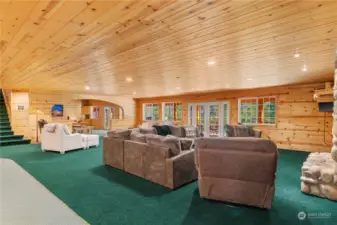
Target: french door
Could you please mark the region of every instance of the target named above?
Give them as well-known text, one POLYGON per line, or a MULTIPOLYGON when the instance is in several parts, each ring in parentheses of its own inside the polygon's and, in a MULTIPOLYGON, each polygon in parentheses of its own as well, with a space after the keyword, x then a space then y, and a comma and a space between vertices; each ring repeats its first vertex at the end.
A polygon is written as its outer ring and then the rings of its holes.
POLYGON ((107 106, 105 106, 104 109, 104 129, 109 130, 110 128, 110 118, 111 108, 107 106))
POLYGON ((189 124, 196 126, 203 132, 206 137, 213 137, 224 136, 224 126, 229 123, 229 102, 208 102, 206 103, 199 103, 189 104, 188 113, 188 117, 189 124))

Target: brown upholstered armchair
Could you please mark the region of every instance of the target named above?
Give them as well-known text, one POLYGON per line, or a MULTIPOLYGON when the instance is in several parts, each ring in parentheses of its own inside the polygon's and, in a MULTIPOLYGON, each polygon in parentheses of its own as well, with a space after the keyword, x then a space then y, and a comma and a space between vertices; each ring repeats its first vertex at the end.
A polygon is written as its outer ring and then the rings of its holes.
POLYGON ((275 185, 274 185, 278 154, 276 145, 270 140, 249 137, 245 138, 238 137, 234 138, 200 138, 196 140, 196 163, 198 171, 198 180, 200 196, 205 198, 255 206, 263 208, 271 208, 275 190, 275 185))

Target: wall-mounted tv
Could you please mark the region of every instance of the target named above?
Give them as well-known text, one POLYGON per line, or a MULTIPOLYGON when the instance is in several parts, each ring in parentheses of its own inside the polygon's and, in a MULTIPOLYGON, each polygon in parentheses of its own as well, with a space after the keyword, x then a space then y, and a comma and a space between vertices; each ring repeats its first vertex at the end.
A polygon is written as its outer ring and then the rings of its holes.
POLYGON ((323 102, 319 103, 319 112, 333 112, 333 103, 331 102, 323 102))
POLYGON ((51 113, 52 117, 63 117, 63 105, 61 104, 57 104, 53 105, 53 106, 51 110, 51 113))

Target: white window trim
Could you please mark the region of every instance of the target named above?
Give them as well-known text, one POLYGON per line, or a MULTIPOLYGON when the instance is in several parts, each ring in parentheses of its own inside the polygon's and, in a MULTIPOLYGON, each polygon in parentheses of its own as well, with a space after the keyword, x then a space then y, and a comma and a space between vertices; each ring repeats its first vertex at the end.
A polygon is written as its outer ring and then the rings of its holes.
POLYGON ((275 126, 276 124, 277 116, 276 118, 277 112, 277 106, 278 102, 277 101, 277 97, 275 96, 260 96, 258 97, 248 97, 238 98, 238 123, 241 123, 241 100, 252 99, 256 99, 257 101, 257 107, 256 111, 257 119, 257 123, 245 123, 245 125, 249 125, 268 126, 275 126), (276 101, 274 102, 276 103, 275 110, 275 123, 272 124, 258 123, 258 99, 260 98, 275 98, 276 101))
POLYGON ((152 121, 155 119, 151 120, 146 120, 145 115, 145 106, 148 105, 152 105, 152 117, 154 117, 153 114, 153 105, 158 105, 159 107, 159 103, 143 103, 142 107, 143 117, 143 121, 152 121))
MULTIPOLYGON (((182 102, 163 102, 162 105, 162 118, 160 118, 164 121, 175 121, 173 120, 165 120, 164 116, 165 118, 165 104, 169 104, 167 103, 172 104, 173 104, 173 105, 178 103, 181 104, 182 107, 182 102)), ((178 121, 183 121, 181 120, 175 120, 178 121)), ((182 116, 183 118, 183 115, 182 116)))

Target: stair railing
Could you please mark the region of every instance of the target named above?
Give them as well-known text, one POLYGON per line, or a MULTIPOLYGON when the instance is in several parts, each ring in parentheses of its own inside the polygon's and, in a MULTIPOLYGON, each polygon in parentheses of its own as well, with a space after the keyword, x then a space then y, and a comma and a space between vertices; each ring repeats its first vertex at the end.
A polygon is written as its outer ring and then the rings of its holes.
MULTIPOLYGON (((2 90, 2 94, 4 99, 5 105, 8 115, 8 117, 11 124, 11 109, 9 105, 9 101, 10 101, 8 98, 8 96, 5 90, 3 88, 2 90)), ((11 90, 10 93, 11 95, 11 90)))

